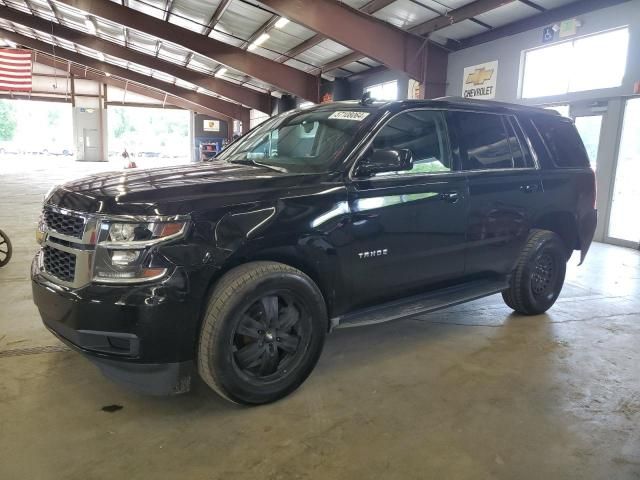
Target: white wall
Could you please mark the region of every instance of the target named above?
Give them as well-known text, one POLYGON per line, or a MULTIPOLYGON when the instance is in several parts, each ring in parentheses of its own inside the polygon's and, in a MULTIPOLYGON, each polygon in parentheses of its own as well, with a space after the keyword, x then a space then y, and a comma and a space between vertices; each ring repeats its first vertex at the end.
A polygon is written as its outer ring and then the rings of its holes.
MULTIPOLYGON (((578 110, 596 113, 595 100, 603 117, 597 163, 597 183, 599 220, 595 240, 621 243, 607 236, 608 220, 610 215, 620 137, 626 100, 633 95, 634 83, 640 80, 640 0, 631 1, 578 16, 582 23, 575 37, 587 35, 625 26, 629 26, 630 36, 626 73, 621 86, 613 88, 570 93, 563 95, 531 99, 519 99, 519 87, 521 79, 521 62, 523 51, 553 43, 542 44, 543 28, 539 28, 452 53, 449 57, 447 77, 447 95, 462 96, 463 68, 486 62, 497 60, 499 64, 495 100, 534 105, 561 104, 570 104, 573 112, 578 110)), ((593 68, 598 69, 598 65, 594 63, 593 68)))
POLYGON ((558 96, 533 99, 519 99, 518 92, 522 51, 542 46, 542 37, 543 29, 539 28, 452 53, 449 57, 447 76, 447 95, 460 96, 462 92, 463 68, 490 61, 499 60, 496 93, 496 100, 529 104, 563 103, 594 98, 616 97, 632 94, 634 82, 640 81, 640 0, 632 0, 622 4, 588 13, 578 17, 583 23, 576 36, 586 35, 627 25, 630 27, 630 38, 626 76, 621 87, 595 91, 579 92, 558 96))

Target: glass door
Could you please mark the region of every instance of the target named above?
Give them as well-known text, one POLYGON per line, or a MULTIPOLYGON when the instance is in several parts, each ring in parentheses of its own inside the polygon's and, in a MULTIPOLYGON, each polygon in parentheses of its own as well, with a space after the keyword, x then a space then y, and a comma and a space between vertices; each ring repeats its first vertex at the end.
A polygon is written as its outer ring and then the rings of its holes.
POLYGON ((640 241, 640 215, 638 211, 640 207, 640 134, 640 98, 634 98, 626 102, 621 139, 619 149, 612 199, 611 211, 608 228, 608 238, 624 242, 630 246, 637 246, 640 241))
POLYGON ((603 115, 601 114, 589 114, 591 115, 574 116, 575 125, 585 145, 589 158, 592 169, 596 171, 598 152, 602 127, 603 115))

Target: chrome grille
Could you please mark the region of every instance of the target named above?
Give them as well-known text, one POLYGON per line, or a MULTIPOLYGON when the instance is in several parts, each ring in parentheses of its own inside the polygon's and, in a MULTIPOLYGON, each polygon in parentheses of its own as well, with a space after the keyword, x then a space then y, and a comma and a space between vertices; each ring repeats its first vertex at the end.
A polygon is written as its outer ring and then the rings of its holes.
POLYGON ((76 255, 46 245, 43 248, 43 258, 44 268, 46 272, 65 282, 73 282, 75 277, 76 255))
POLYGON ((62 213, 48 208, 44 208, 43 217, 46 227, 60 234, 77 238, 82 239, 85 226, 85 219, 81 217, 62 213))

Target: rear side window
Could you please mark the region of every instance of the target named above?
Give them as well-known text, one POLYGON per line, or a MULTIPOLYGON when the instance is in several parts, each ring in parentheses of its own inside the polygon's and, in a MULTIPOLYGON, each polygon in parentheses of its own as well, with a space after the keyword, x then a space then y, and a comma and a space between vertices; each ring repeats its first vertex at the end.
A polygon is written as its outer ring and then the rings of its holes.
POLYGON ((507 129, 508 136, 515 167, 518 168, 534 168, 535 164, 530 153, 523 134, 514 118, 510 117, 503 117, 505 121, 505 125, 507 129))
POLYGON ((531 118, 533 123, 541 136, 555 165, 562 168, 589 167, 590 165, 586 151, 581 139, 576 129, 570 120, 560 117, 549 115, 538 115, 531 118))
POLYGON ((501 115, 472 112, 452 112, 452 117, 457 127, 459 139, 462 147, 462 162, 463 170, 480 170, 514 168, 514 162, 509 138, 501 115))

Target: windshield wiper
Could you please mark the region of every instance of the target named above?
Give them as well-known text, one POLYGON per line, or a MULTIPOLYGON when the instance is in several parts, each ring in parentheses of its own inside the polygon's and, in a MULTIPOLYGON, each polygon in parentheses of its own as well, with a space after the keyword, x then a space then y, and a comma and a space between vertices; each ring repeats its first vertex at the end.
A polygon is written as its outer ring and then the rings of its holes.
POLYGON ((258 162, 254 160, 246 159, 237 159, 235 160, 228 160, 228 163, 245 165, 254 166, 264 167, 281 173, 288 173, 288 171, 284 168, 258 162))

